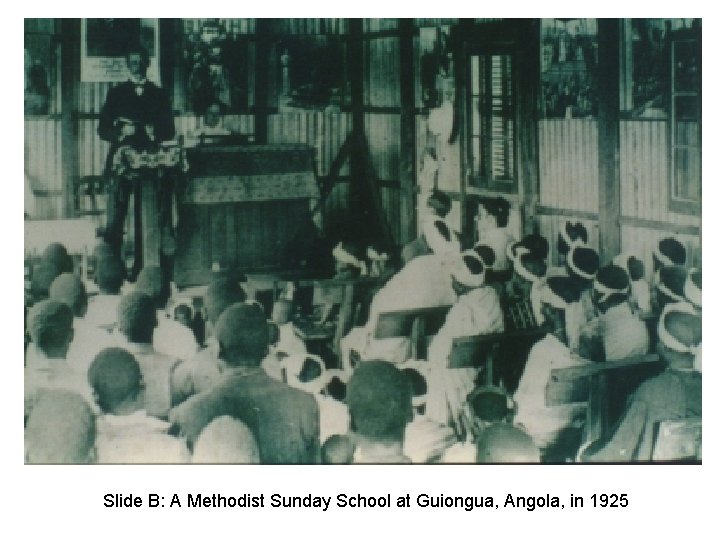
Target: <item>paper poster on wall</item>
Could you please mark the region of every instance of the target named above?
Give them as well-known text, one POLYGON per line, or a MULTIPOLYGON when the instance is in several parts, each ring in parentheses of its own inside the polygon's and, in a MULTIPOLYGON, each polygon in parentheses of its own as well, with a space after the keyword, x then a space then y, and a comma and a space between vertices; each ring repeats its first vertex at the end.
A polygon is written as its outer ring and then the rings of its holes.
POLYGON ((147 73, 148 79, 159 84, 159 44, 158 19, 122 18, 118 19, 105 18, 101 19, 82 19, 81 28, 81 82, 122 82, 128 78, 125 61, 125 53, 129 45, 140 43, 148 50, 150 57, 150 63, 147 73))

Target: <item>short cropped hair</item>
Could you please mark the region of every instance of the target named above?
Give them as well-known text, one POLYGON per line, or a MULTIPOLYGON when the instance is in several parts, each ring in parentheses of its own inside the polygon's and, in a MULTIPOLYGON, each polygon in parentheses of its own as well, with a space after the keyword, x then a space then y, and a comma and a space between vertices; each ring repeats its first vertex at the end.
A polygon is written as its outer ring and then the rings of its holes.
POLYGON ((353 428, 355 432, 372 440, 389 442, 402 440, 407 423, 412 419, 412 391, 410 380, 388 361, 374 360, 361 363, 355 370, 349 381, 347 391, 347 402, 353 428))
POLYGON ((501 197, 480 197, 480 203, 490 215, 494 217, 496 221, 497 227, 502 228, 506 227, 508 223, 510 208, 510 203, 505 199, 501 197))
POLYGON ((40 394, 30 414, 25 431, 26 457, 27 463, 44 464, 63 464, 86 463, 91 460, 95 439, 95 418, 88 404, 77 394, 67 390, 57 389, 44 389, 40 394))
POLYGON ((64 303, 53 300, 44 300, 34 305, 28 313, 27 322, 28 329, 31 339, 40 350, 44 352, 67 344, 71 334, 73 321, 73 315, 71 309, 64 303))
POLYGON ((151 265, 143 268, 138 275, 136 282, 135 290, 143 293, 149 296, 153 301, 157 309, 161 309, 165 307, 170 295, 170 283, 160 267, 156 265, 151 265))
POLYGON ((95 393, 97 402, 103 412, 108 413, 114 412, 117 407, 127 400, 137 398, 140 392, 142 384, 142 374, 138 363, 132 354, 121 348, 114 347, 105 349, 96 355, 88 370, 88 381, 95 393))
POLYGON ((124 265, 119 257, 115 255, 103 255, 98 257, 95 272, 95 281, 102 294, 118 294, 125 278, 126 270, 124 265))
POLYGON ((193 447, 192 463, 201 463, 230 464, 239 463, 260 464, 260 452, 254 434, 241 420, 227 416, 219 416, 202 429, 193 447))
POLYGON ((220 345, 221 354, 224 361, 231 365, 235 365, 244 362, 249 362, 259 364, 267 353, 269 342, 269 336, 268 323, 261 308, 254 304, 239 304, 228 307, 220 316, 215 327, 215 334, 220 345))
POLYGON ((51 285, 49 292, 50 299, 65 303, 70 307, 75 317, 82 317, 87 307, 87 295, 85 287, 83 283, 78 277, 71 273, 64 273, 55 278, 51 285))
POLYGON ((134 291, 122 297, 118 306, 118 325, 120 332, 124 334, 131 343, 151 343, 154 329, 157 325, 157 315, 153 301, 148 295, 134 291))
POLYGON ((209 285, 204 296, 204 303, 206 312, 207 320, 214 324, 226 308, 234 304, 245 302, 247 296, 244 290, 237 280, 227 277, 220 277, 212 281, 209 285))

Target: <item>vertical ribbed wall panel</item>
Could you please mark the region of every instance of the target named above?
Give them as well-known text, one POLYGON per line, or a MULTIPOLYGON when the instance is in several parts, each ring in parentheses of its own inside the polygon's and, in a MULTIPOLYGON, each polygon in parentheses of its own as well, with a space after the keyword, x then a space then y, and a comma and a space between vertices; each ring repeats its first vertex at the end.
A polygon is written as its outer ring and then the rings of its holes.
POLYGON ((377 177, 382 180, 399 181, 399 172, 400 130, 400 116, 395 114, 365 114, 365 128, 370 154, 370 163, 377 177))
MULTIPOLYGON (((285 144, 300 143, 307 144, 315 148, 318 171, 318 176, 324 176, 328 174, 330 166, 336 157, 351 128, 350 115, 343 113, 329 113, 309 111, 298 111, 300 112, 273 114, 268 119, 268 143, 273 144, 285 144)), ((341 175, 348 174, 348 166, 346 162, 341 171, 341 175)))
POLYGON ((399 41, 395 36, 388 38, 376 38, 368 40, 365 45, 365 71, 365 104, 369 106, 388 106, 395 107, 400 106, 400 86, 399 82, 400 72, 399 41))
POLYGON ((573 120, 543 120, 539 122, 539 143, 540 203, 545 206, 572 210, 594 212, 598 212, 598 138, 597 123, 593 120, 573 120))
POLYGON ((24 123, 24 173, 32 190, 40 190, 34 196, 34 208, 31 217, 35 219, 54 219, 62 217, 62 197, 59 193, 62 189, 61 137, 61 124, 59 120, 49 118, 40 117, 26 119, 24 123))
POLYGON ((620 157, 622 216, 670 223, 674 225, 700 225, 700 217, 671 212, 669 208, 669 183, 668 154, 667 121, 622 121, 620 125, 620 157))

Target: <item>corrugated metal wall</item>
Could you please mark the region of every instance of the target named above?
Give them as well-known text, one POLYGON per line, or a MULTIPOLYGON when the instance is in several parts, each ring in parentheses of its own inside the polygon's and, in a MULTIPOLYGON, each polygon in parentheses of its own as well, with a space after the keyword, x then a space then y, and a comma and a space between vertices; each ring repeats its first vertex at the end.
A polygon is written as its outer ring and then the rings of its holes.
POLYGON ((35 219, 57 219, 62 217, 63 196, 62 198, 61 124, 60 120, 50 117, 26 118, 24 125, 24 170, 25 180, 33 193, 33 202, 27 210, 31 217, 35 219))
POLYGON ((591 212, 598 212, 598 132, 596 120, 573 119, 571 120, 541 120, 538 125, 539 149, 540 204, 548 207, 591 212))
POLYGON ((620 160, 622 216, 670 223, 674 225, 700 225, 700 217, 671 212, 669 208, 669 198, 668 121, 625 121, 620 123, 620 160))

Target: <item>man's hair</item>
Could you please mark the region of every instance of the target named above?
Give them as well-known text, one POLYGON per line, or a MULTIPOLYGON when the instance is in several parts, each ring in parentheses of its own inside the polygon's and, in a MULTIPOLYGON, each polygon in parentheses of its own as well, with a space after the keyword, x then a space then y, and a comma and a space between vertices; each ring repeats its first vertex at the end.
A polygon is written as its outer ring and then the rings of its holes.
POLYGON ((450 198, 445 192, 435 189, 434 188, 427 202, 427 206, 433 208, 438 216, 444 219, 450 211, 452 206, 450 198))
POLYGON ((215 334, 220 345, 220 353, 223 360, 230 365, 248 364, 258 365, 267 353, 269 342, 269 335, 268 324, 264 314, 259 306, 248 304, 234 304, 226 309, 220 316, 215 327, 215 334))
POLYGON ((135 290, 143 293, 149 296, 154 301, 156 309, 161 309, 165 307, 170 296, 170 283, 163 271, 158 265, 150 265, 144 267, 140 272, 137 277, 135 290))
MULTIPOLYGON (((673 264, 683 266, 686 262, 687 254, 684 245, 674 238, 664 238, 658 242, 658 246, 657 247, 659 251, 670 259, 673 264)), ((658 259, 654 256, 655 260, 658 259)))
POLYGON ((510 203, 505 199, 501 197, 481 197, 479 202, 484 207, 487 212, 495 218, 497 227, 502 228, 507 226, 509 217, 510 207, 510 203))
POLYGON ((95 274, 95 281, 102 294, 118 294, 125 278, 126 270, 124 265, 119 257, 115 255, 102 255, 97 260, 95 274))
POLYGON ((150 57, 148 49, 138 42, 133 42, 128 44, 125 50, 125 56, 126 60, 131 54, 139 54, 144 62, 145 67, 149 67, 150 57))
POLYGON ((201 463, 229 464, 240 463, 256 464, 260 463, 260 455, 258 446, 254 435, 247 425, 238 419, 227 416, 221 416, 216 418, 202 429, 193 447, 192 463, 201 463))
POLYGON ((354 446, 352 441, 347 435, 333 434, 322 444, 321 451, 321 464, 348 464, 352 463, 354 451, 354 446))
POLYGON ((221 277, 213 280, 209 285, 204 296, 204 304, 208 321, 212 323, 216 323, 222 312, 230 306, 236 303, 243 303, 246 299, 246 293, 238 281, 228 277, 221 277))
POLYGON ((536 233, 533 233, 526 236, 521 240, 520 245, 526 248, 536 257, 543 260, 547 259, 549 251, 549 244, 546 238, 541 235, 536 233))
POLYGON ((73 315, 69 306, 64 303, 53 300, 44 300, 34 305, 28 313, 27 322, 28 329, 31 339, 40 350, 46 353, 53 349, 61 347, 67 344, 71 334, 73 321, 73 315))
POLYGON ((532 253, 525 253, 519 257, 518 263, 532 274, 539 277, 545 276, 547 269, 547 265, 543 259, 536 256, 532 253))
POLYGON ((33 265, 31 284, 31 291, 35 301, 46 299, 49 294, 49 290, 52 283, 55 279, 61 273, 55 265, 47 261, 41 260, 33 265))
POLYGON ((141 390, 142 380, 141 370, 138 363, 131 353, 121 348, 114 347, 105 349, 94 358, 88 370, 88 381, 95 393, 97 402, 104 413, 113 413, 119 405, 128 400, 137 398, 141 390))
POLYGON ((124 334, 131 343, 151 343, 154 329, 157 325, 157 316, 154 303, 149 296, 140 292, 134 291, 122 297, 118 306, 118 327, 121 333, 124 334))
POLYGON ((406 425, 412 418, 412 389, 409 380, 393 365, 385 361, 375 360, 361 363, 355 370, 349 381, 347 391, 347 401, 352 427, 356 433, 375 441, 392 442, 402 440, 406 425))
POLYGON ((477 442, 477 462, 482 463, 535 463, 540 462, 540 452, 529 435, 517 427, 502 423, 497 423, 485 429, 480 435, 477 442))
POLYGON ((89 406, 78 394, 63 389, 46 389, 40 391, 38 399, 30 413, 25 431, 26 457, 27 463, 46 464, 88 463, 95 441, 95 418, 89 406))
MULTIPOLYGON (((574 224, 570 222, 566 222, 562 225, 571 241, 581 240, 582 244, 587 244, 588 238, 587 230, 581 222, 577 222, 574 224)), ((559 253, 566 254, 569 252, 570 248, 561 233, 559 233, 557 247, 559 253)))
POLYGON ((85 287, 83 283, 78 277, 71 273, 64 273, 55 278, 50 287, 49 293, 50 299, 65 303, 70 307, 75 317, 82 317, 87 306, 87 295, 85 287))
POLYGON ((63 244, 55 242, 48 245, 43 252, 41 259, 45 262, 53 266, 58 273, 73 272, 74 265, 71 257, 63 244))

